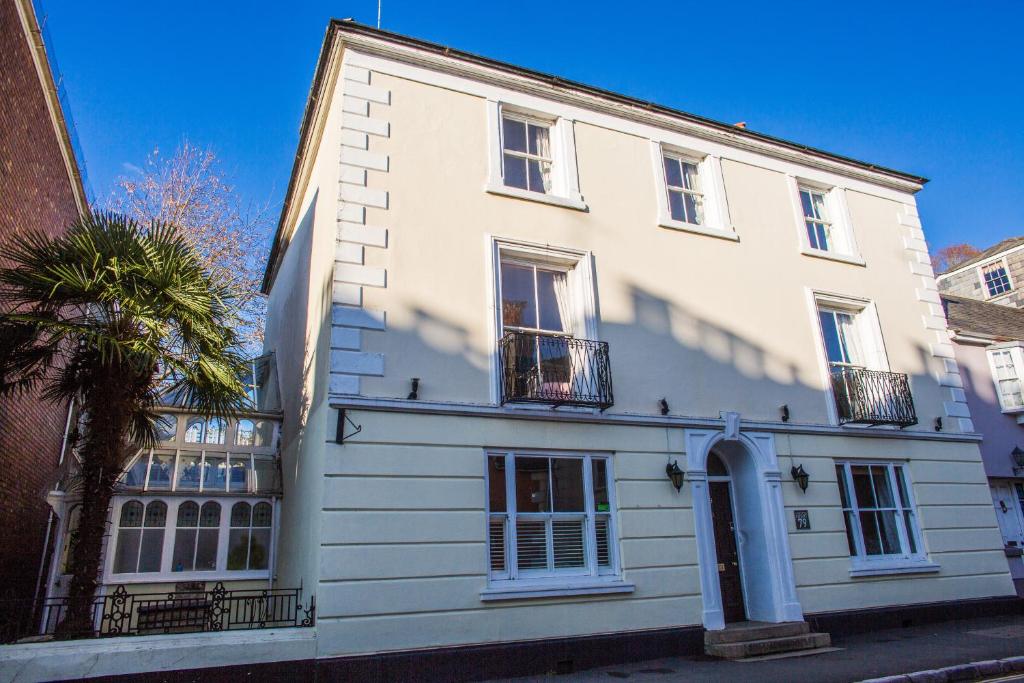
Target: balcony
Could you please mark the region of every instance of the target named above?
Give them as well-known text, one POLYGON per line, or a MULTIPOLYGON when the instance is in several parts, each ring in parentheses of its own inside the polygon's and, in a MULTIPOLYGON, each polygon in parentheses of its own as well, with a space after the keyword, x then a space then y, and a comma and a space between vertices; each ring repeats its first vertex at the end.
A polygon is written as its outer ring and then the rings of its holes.
MULTIPOLYGON (((302 598, 300 589, 272 589, 226 590, 222 583, 217 583, 213 590, 206 590, 153 593, 129 593, 123 585, 103 596, 98 596, 93 600, 91 627, 70 633, 66 629, 59 635, 63 638, 89 638, 114 636, 227 631, 312 626, 315 621, 315 598, 311 596, 307 607, 302 598)), ((68 598, 48 598, 40 604, 28 600, 0 601, 0 643, 10 643, 26 637, 51 636, 57 632, 68 610, 68 598)))
POLYGON ((554 407, 565 406, 596 407, 603 411, 614 404, 613 398, 608 343, 550 334, 510 331, 498 342, 501 365, 501 403, 534 403, 550 405, 554 407))
POLYGON ((848 366, 836 366, 832 368, 831 378, 840 424, 895 425, 901 428, 913 425, 918 423, 907 374, 870 370, 848 366))

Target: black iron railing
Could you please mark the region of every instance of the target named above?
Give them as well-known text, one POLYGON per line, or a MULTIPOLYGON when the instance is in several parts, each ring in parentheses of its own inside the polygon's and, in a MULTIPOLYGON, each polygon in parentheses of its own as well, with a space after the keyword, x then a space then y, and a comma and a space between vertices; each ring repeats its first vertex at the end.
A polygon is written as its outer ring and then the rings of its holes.
POLYGON ((832 368, 832 385, 838 411, 840 424, 851 423, 875 425, 885 424, 906 427, 918 423, 907 374, 870 370, 843 366, 832 368))
POLYGON ((502 402, 527 402, 549 404, 556 406, 566 405, 598 407, 603 410, 613 405, 612 385, 608 343, 548 334, 520 332, 507 332, 500 341, 502 402))
POLYGON ((120 585, 112 592, 93 600, 91 625, 76 629, 62 628, 68 609, 68 598, 49 599, 35 606, 8 601, 0 613, 7 615, 0 625, 0 642, 5 643, 28 637, 55 635, 64 638, 83 638, 132 635, 205 632, 313 626, 315 621, 315 596, 311 596, 307 607, 302 600, 300 589, 228 590, 219 581, 212 590, 159 593, 132 593, 120 585))

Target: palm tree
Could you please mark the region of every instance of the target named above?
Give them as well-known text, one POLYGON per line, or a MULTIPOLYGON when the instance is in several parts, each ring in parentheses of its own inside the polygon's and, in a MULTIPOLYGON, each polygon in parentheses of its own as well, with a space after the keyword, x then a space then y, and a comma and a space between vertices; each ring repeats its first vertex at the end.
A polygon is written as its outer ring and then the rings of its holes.
POLYGON ((211 275, 191 246, 173 226, 154 222, 146 227, 117 214, 97 213, 83 216, 56 240, 37 232, 15 233, 3 247, 7 266, 0 270, 0 395, 39 391, 44 399, 63 404, 77 400, 82 415, 75 484, 82 497, 80 520, 70 562, 69 607, 59 633, 66 635, 91 631, 92 607, 111 497, 117 480, 136 448, 156 442, 154 407, 169 393, 204 415, 233 415, 245 403, 245 363, 237 348, 236 331, 230 326, 235 298, 229 287, 211 275))

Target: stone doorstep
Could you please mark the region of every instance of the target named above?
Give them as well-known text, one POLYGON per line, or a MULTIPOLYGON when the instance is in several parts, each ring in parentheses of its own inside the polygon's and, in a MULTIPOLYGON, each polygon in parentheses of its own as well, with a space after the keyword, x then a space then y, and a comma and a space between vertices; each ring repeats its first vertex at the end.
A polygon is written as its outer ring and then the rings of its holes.
POLYGON ((807 622, 772 623, 751 621, 728 625, 725 629, 705 631, 704 638, 705 645, 709 645, 766 639, 802 635, 810 632, 810 628, 807 622))

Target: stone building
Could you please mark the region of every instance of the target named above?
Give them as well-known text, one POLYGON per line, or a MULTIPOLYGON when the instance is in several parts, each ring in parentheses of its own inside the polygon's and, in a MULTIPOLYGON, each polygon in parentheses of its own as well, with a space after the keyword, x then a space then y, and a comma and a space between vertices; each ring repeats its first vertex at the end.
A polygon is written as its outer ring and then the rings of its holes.
POLYGON ((1021 308, 1024 303, 1024 293, 1020 289, 1024 284, 1024 237, 1013 237, 1002 241, 965 262, 960 264, 937 276, 936 281, 940 292, 951 296, 964 297, 1001 305, 1021 308))

